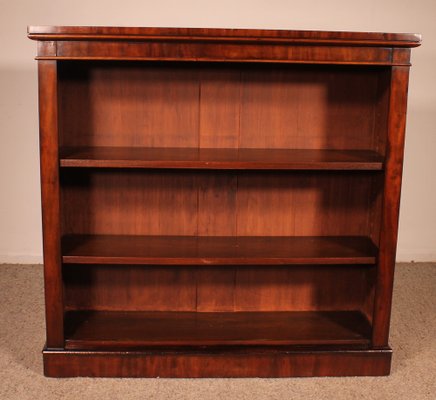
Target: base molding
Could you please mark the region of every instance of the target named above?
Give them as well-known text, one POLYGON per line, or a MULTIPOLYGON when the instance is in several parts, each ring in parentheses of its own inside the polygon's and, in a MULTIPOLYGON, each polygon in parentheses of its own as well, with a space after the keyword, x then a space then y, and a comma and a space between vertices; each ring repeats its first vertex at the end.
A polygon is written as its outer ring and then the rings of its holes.
POLYGON ((202 350, 194 351, 159 351, 155 349, 148 351, 72 351, 43 349, 44 375, 50 377, 110 377, 187 378, 276 377, 355 376, 380 376, 389 375, 390 371, 392 352, 391 348, 363 350, 280 350, 276 349, 270 350, 258 350, 231 351, 227 350, 215 351, 202 350))

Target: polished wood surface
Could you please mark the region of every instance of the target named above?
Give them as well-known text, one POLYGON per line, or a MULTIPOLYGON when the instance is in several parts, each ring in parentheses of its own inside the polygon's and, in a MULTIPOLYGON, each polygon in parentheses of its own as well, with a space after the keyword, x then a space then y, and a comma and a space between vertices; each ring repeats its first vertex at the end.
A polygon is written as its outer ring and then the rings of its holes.
POLYGON ((148 39, 157 40, 175 40, 180 41, 184 39, 188 41, 200 40, 205 41, 223 41, 223 40, 260 43, 264 42, 277 41, 291 43, 295 42, 316 44, 317 43, 337 44, 341 45, 354 44, 373 46, 393 46, 397 47, 404 46, 408 47, 419 46, 422 35, 409 33, 354 32, 305 31, 244 29, 183 28, 163 28, 119 27, 73 26, 28 26, 29 38, 37 40, 92 39, 144 40, 148 39))
POLYGON ((44 350, 44 372, 47 377, 75 377, 79 376, 92 377, 206 378, 223 378, 242 377, 249 378, 335 376, 378 376, 389 375, 392 353, 390 348, 373 350, 337 349, 300 350, 287 348, 266 350, 262 349, 248 349, 239 346, 235 349, 213 351, 208 348, 198 351, 164 351, 160 349, 125 352, 127 351, 82 351, 78 350, 70 351, 65 350, 61 351, 44 350))
POLYGON ((381 170, 383 166, 383 157, 376 152, 361 150, 327 150, 285 149, 241 149, 187 148, 107 147, 80 147, 78 148, 65 148, 61 150, 60 167, 98 168, 152 168, 175 169, 247 169, 262 170, 266 169, 277 170, 381 170))
POLYGON ((420 45, 421 37, 416 34, 400 34, 352 32, 289 31, 204 29, 85 27, 35 27, 28 27, 29 38, 54 44, 55 50, 53 54, 42 51, 38 53, 38 59, 74 60, 143 60, 237 62, 262 62, 320 64, 410 65, 409 53, 400 53, 394 50, 406 50, 420 45))
POLYGON ((63 210, 62 217, 63 234, 151 235, 230 236, 371 236, 373 207, 379 206, 375 190, 383 180, 383 175, 377 172, 357 171, 350 172, 336 171, 301 171, 290 174, 282 171, 192 171, 120 169, 92 169, 63 168, 61 172, 61 185, 63 210))
POLYGON ((234 265, 317 264, 369 264, 374 263, 377 255, 377 249, 368 237, 262 237, 254 236, 248 237, 240 236, 236 237, 212 236, 131 236, 109 235, 70 235, 63 238, 62 249, 62 259, 64 263, 127 264, 172 265, 234 265))
POLYGON ((379 256, 374 314, 373 339, 373 345, 379 347, 388 345, 394 273, 396 254, 401 186, 406 122, 407 96, 409 77, 409 68, 394 67, 391 74, 391 95, 389 103, 389 122, 387 132, 387 155, 386 160, 387 166, 384 175, 384 191, 383 196, 384 200, 382 214, 380 241, 381 251, 379 256))
POLYGON ((158 28, 63 27, 29 27, 29 37, 38 41, 42 199, 46 300, 47 347, 44 351, 44 369, 46 376, 251 377, 385 375, 390 371, 391 353, 388 342, 403 156, 407 87, 411 48, 420 45, 420 35, 387 33, 158 28))
POLYGON ((247 44, 243 46, 225 43, 218 46, 212 43, 207 45, 203 42, 184 44, 182 53, 178 41, 166 43, 132 42, 126 47, 125 43, 117 41, 96 42, 92 41, 62 41, 56 42, 56 56, 39 55, 36 60, 101 60, 108 61, 112 60, 139 61, 196 61, 218 63, 223 62, 246 63, 319 64, 388 66, 395 65, 410 65, 410 61, 402 59, 394 60, 392 49, 384 47, 374 48, 360 46, 345 48, 324 45, 316 47, 311 45, 306 46, 296 45, 290 49, 288 45, 276 44, 259 46, 259 44, 247 44))
POLYGON ((63 290, 61 280, 61 257, 60 238, 61 234, 60 217, 60 197, 58 161, 58 146, 57 71, 56 61, 45 61, 38 64, 39 102, 39 116, 40 150, 41 155, 40 162, 42 210, 43 238, 44 270, 45 303, 46 307, 45 311, 47 334, 47 345, 51 348, 63 348, 64 341, 63 322, 63 290))
POLYGON ((185 312, 84 312, 71 312, 66 315, 66 349, 99 349, 118 348, 123 349, 153 346, 188 346, 269 345, 337 345, 346 344, 369 345, 370 327, 363 315, 357 312, 253 312, 209 313, 185 312))
POLYGON ((170 267, 165 265, 158 266, 98 264, 64 264, 62 273, 65 290, 64 295, 65 310, 71 311, 86 310, 111 311, 179 311, 202 312, 313 311, 360 311, 371 323, 373 311, 374 265, 291 265, 227 266, 191 265, 170 267))
POLYGON ((385 109, 381 101, 390 87, 384 84, 388 70, 383 68, 315 66, 303 67, 296 65, 255 65, 247 67, 239 64, 179 63, 98 62, 63 62, 59 67, 60 143, 66 147, 128 147, 219 148, 337 150, 377 150, 380 132, 375 129, 375 122, 385 109))

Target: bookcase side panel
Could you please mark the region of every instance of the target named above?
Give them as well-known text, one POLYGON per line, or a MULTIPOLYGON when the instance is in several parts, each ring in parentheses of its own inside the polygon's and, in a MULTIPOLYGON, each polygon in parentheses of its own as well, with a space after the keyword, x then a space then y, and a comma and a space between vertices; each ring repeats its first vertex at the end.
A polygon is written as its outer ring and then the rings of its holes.
POLYGON ((60 205, 58 139, 58 108, 57 61, 38 61, 39 90, 40 145, 41 186, 42 206, 43 238, 44 270, 47 348, 62 348, 64 344, 63 321, 63 294, 61 268, 60 237, 61 233, 60 224, 60 205))
POLYGON ((392 67, 391 79, 386 154, 384 181, 383 204, 381 219, 381 226, 378 267, 377 272, 375 299, 373 333, 373 345, 377 347, 387 346, 388 342, 392 300, 393 280, 396 254, 401 187, 406 120, 409 67, 399 66, 392 67))

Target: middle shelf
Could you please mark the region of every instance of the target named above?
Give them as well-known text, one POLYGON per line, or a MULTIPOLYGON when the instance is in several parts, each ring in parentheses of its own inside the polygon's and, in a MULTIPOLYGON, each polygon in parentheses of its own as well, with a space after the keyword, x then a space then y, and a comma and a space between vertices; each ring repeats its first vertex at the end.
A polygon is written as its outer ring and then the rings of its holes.
POLYGON ((296 237, 274 236, 148 236, 122 235, 65 235, 62 241, 62 259, 63 263, 82 264, 131 264, 154 265, 272 265, 295 264, 375 264, 377 255, 377 248, 373 243, 370 238, 362 236, 304 236, 296 237))
POLYGON ((285 149, 227 148, 155 148, 133 147, 78 147, 76 148, 62 148, 60 152, 60 167, 97 168, 150 168, 173 169, 225 169, 280 170, 383 170, 383 157, 375 151, 365 150, 285 149))

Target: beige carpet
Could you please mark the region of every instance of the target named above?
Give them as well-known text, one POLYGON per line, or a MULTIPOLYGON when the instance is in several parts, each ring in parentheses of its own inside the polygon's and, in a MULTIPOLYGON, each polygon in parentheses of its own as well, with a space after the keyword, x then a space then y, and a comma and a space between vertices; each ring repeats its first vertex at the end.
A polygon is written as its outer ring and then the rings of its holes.
POLYGON ((391 376, 378 378, 305 378, 279 379, 87 379, 83 378, 67 379, 55 379, 43 377, 40 351, 44 341, 44 329, 42 267, 27 265, 0 265, 0 399, 42 399, 46 400, 55 399, 202 399, 318 399, 436 399, 436 263, 398 264, 396 276, 391 334, 391 345, 394 349, 393 368, 391 376))

